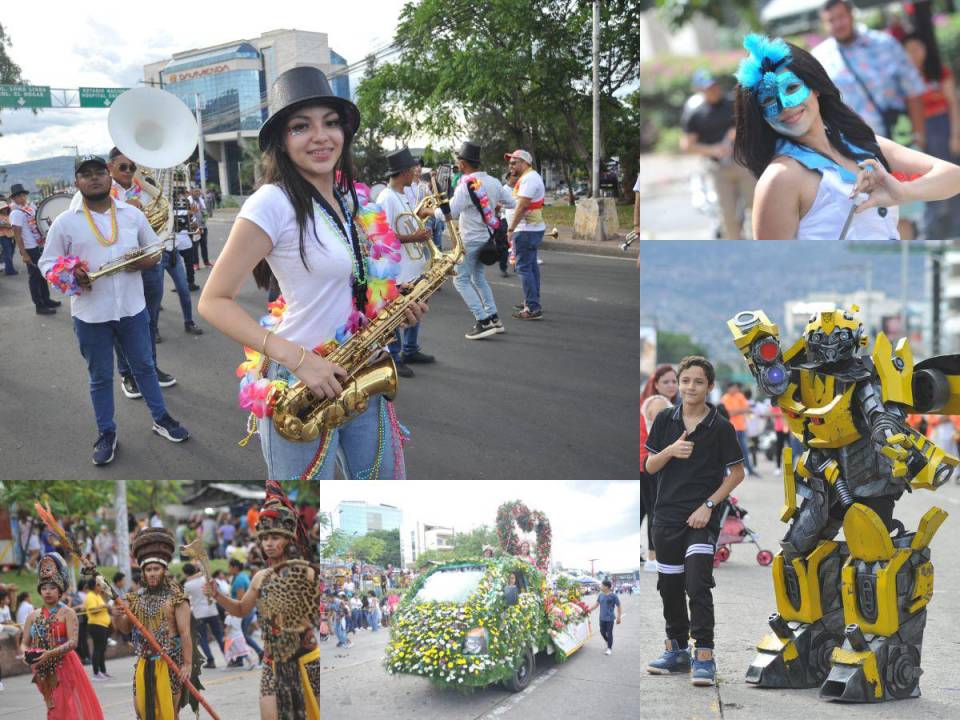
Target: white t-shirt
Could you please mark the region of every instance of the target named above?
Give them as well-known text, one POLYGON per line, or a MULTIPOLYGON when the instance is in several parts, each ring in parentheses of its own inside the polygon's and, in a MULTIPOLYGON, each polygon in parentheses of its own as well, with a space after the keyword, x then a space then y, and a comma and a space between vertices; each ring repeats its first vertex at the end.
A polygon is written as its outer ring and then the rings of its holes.
MULTIPOLYGON (((119 236, 112 245, 102 246, 91 230, 81 205, 60 214, 51 225, 43 253, 37 265, 44 275, 52 268, 58 256, 75 255, 88 262, 90 272, 96 271, 109 262, 119 259, 127 253, 157 243, 158 239, 144 215, 139 209, 122 202, 111 201, 116 208, 116 217, 119 236)), ((93 284, 92 289, 71 297, 71 315, 86 323, 102 323, 136 315, 145 308, 143 285, 140 273, 121 271, 112 275, 100 278, 93 284)), ((104 213, 90 212, 91 217, 104 239, 111 236, 111 210, 104 213)))
POLYGON ((633 192, 639 193, 640 191, 640 174, 638 173, 636 182, 633 188, 633 192))
MULTIPOLYGON (((459 229, 465 243, 474 244, 485 243, 490 234, 480 212, 472 202, 467 185, 461 178, 453 194, 450 205, 452 217, 459 218, 459 229)), ((516 207, 516 202, 512 195, 512 190, 506 186, 501 186, 497 179, 480 170, 470 174, 480 181, 482 187, 488 198, 491 211, 498 205, 508 208, 516 207)))
POLYGON ((24 601, 20 606, 16 614, 16 622, 22 626, 24 625, 28 616, 34 610, 34 606, 28 601, 24 601))
MULTIPOLYGON (((533 203, 542 203, 545 197, 545 188, 541 177, 535 170, 530 169, 518 180, 514 196, 530 198, 533 203)), ((545 230, 541 208, 532 210, 528 209, 515 228, 515 232, 545 230)))
POLYGON ((216 604, 210 600, 204 592, 204 587, 206 583, 206 579, 201 575, 186 581, 183 585, 184 593, 188 596, 193 615, 198 619, 208 617, 212 617, 218 615, 216 604))
POLYGON ((338 328, 346 322, 353 308, 351 286, 353 267, 352 252, 332 221, 325 220, 318 209, 316 223, 308 218, 304 234, 304 252, 309 268, 304 267, 299 251, 299 234, 294 207, 284 191, 276 185, 268 184, 258 189, 243 205, 238 216, 256 224, 270 237, 274 249, 265 257, 277 280, 287 308, 275 332, 281 337, 311 349, 334 338, 338 328))
MULTIPOLYGON (((397 227, 396 222, 399 215, 405 212, 412 212, 412 208, 404 194, 393 190, 388 185, 379 195, 376 201, 384 211, 390 226, 399 235, 408 235, 414 233, 417 229, 414 223, 404 224, 411 218, 402 218, 401 227, 397 227)), ((407 283, 418 277, 423 271, 427 263, 427 252, 422 243, 403 243, 400 253, 401 257, 399 274, 397 278, 397 283, 407 283)))
POLYGON ((32 249, 37 247, 43 243, 43 238, 36 224, 36 207, 31 203, 27 203, 24 207, 14 204, 10 216, 10 225, 21 228, 21 236, 23 243, 25 249, 32 249))
POLYGON ((8 623, 12 622, 12 619, 9 606, 2 606, 0 609, 0 623, 8 623))

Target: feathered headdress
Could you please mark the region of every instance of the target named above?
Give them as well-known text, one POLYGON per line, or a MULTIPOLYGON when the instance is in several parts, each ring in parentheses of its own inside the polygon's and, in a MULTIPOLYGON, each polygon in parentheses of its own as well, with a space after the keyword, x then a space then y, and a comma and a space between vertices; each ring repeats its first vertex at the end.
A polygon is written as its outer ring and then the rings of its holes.
POLYGON ((772 80, 775 88, 776 84, 775 74, 791 61, 792 57, 790 48, 782 38, 773 38, 755 33, 751 33, 744 38, 743 47, 748 51, 749 56, 741 60, 735 76, 741 86, 748 89, 756 89, 761 82, 772 80))

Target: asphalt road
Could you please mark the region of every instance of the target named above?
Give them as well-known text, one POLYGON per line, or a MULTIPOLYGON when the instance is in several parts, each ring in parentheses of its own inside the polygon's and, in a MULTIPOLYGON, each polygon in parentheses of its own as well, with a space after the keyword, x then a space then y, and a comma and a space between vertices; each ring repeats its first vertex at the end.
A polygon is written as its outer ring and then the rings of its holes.
MULTIPOLYGON (((259 689, 260 671, 256 669, 227 670, 216 643, 212 643, 218 669, 204 669, 200 678, 204 688, 202 694, 222 720, 259 720, 259 689)), ((108 681, 92 683, 105 717, 114 720, 130 720, 136 717, 132 694, 134 658, 130 656, 106 661, 107 672, 114 677, 108 681)), ((43 720, 47 715, 42 697, 31 681, 31 675, 27 673, 3 679, 4 690, 0 694, 0 717, 21 720, 43 720)), ((182 720, 195 717, 189 705, 179 713, 182 720)), ((201 707, 200 718, 208 720, 209 716, 201 707)), ((93 677, 89 666, 85 666, 88 677, 93 677)))
MULTIPOLYGON (((744 674, 754 656, 756 643, 770 630, 766 619, 775 608, 770 569, 756 563, 757 548, 751 544, 733 544, 731 558, 715 571, 716 652, 719 684, 714 688, 693 688, 686 677, 651 676, 642 671, 645 664, 663 651, 663 621, 655 574, 641 573, 640 635, 643 649, 636 669, 645 704, 633 718, 656 719, 666 717, 663 707, 670 707, 669 717, 679 720, 713 718, 728 720, 809 720, 813 718, 879 719, 888 718, 960 718, 960 687, 952 660, 960 645, 955 629, 960 612, 960 569, 955 550, 960 538, 960 486, 952 482, 933 493, 922 490, 902 496, 893 515, 903 521, 908 530, 916 530, 918 519, 934 504, 951 513, 931 543, 935 577, 935 594, 929 605, 922 652, 921 698, 879 704, 847 705, 819 700, 817 689, 801 690, 761 689, 745 683, 744 674)), ((772 462, 761 461, 762 478, 747 478, 733 494, 750 512, 745 524, 760 535, 761 545, 775 553, 786 527, 777 520, 783 500, 782 482, 772 462)))
MULTIPOLYGON (((638 669, 642 656, 639 625, 641 597, 622 595, 622 624, 614 626, 614 652, 610 657, 603 654, 606 646, 599 633, 596 613, 592 614, 593 635, 586 644, 564 663, 558 665, 547 655, 539 653, 533 681, 524 692, 514 694, 497 685, 467 693, 436 688, 425 678, 406 675, 389 676, 381 664, 389 632, 360 630, 352 649, 337 649, 333 639, 321 644, 321 714, 324 720, 348 720, 361 717, 367 720, 452 720, 553 720, 560 717, 602 717, 610 720, 636 717, 643 699, 638 669)), ((668 717, 661 711, 657 717, 668 717)))
MULTIPOLYGON (((541 271, 545 319, 537 323, 512 320, 510 306, 522 298, 519 277, 501 278, 496 268, 488 273, 508 332, 478 342, 462 337, 474 321, 451 282, 433 297, 420 337, 423 350, 438 357, 436 365, 416 367, 417 377, 402 381, 396 403, 398 418, 413 434, 406 448, 406 467, 410 478, 628 478, 636 475, 638 409, 635 400, 638 289, 635 259, 546 250, 541 271)), ((246 415, 236 406, 236 367, 243 358, 241 348, 198 318, 206 333, 199 338, 184 334, 179 304, 169 277, 159 323, 158 367, 178 378, 177 386, 163 390, 168 410, 192 432, 190 441, 176 446, 152 433, 150 416, 142 400, 127 400, 115 384, 119 447, 113 464, 97 468, 90 462, 96 434, 85 363, 79 353, 66 301, 55 316, 36 316, 29 296, 26 274, 18 257, 19 277, 0 277, 0 473, 0 479, 166 478, 211 480, 262 479, 266 471, 256 437, 243 450, 236 445, 245 434, 246 415)), ((265 313, 265 297, 250 280, 238 299, 255 318, 265 313)), ((211 221, 209 246, 214 257, 225 241, 230 223, 211 221)), ((200 271, 197 282, 203 284, 207 271, 200 271)))

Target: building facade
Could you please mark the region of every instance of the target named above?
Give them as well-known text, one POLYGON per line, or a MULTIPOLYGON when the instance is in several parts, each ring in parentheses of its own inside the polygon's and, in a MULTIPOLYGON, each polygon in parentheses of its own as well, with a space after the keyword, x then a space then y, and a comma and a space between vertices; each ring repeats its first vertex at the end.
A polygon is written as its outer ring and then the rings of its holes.
POLYGON ((218 184, 224 194, 245 195, 252 191, 254 172, 252 154, 244 152, 244 145, 255 151, 258 128, 271 112, 269 90, 278 75, 296 66, 316 66, 329 77, 334 94, 350 99, 351 93, 346 59, 329 48, 327 33, 293 30, 273 30, 255 38, 232 41, 214 46, 176 53, 173 57, 144 66, 145 83, 160 87, 178 96, 190 108, 195 110, 198 104, 201 111, 205 147, 207 181, 218 184))
POLYGON ((344 501, 338 504, 335 512, 337 517, 337 526, 343 533, 349 537, 366 535, 369 531, 380 530, 399 530, 402 522, 402 510, 396 507, 382 504, 374 504, 358 501, 344 501))

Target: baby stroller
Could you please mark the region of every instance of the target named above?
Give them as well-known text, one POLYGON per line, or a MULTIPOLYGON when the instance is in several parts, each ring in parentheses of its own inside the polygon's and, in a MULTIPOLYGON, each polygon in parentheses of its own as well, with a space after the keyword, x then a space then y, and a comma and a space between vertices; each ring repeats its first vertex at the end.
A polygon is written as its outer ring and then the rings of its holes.
POLYGON ((758 549, 756 560, 762 566, 767 566, 772 563, 773 555, 771 551, 761 548, 758 535, 747 527, 744 522, 747 515, 747 510, 739 505, 735 497, 731 496, 721 503, 721 527, 714 558, 714 568, 719 567, 721 563, 729 559, 731 552, 730 545, 745 542, 747 537, 758 549))

